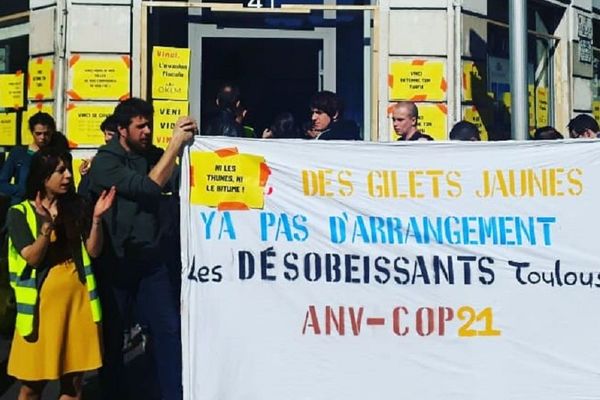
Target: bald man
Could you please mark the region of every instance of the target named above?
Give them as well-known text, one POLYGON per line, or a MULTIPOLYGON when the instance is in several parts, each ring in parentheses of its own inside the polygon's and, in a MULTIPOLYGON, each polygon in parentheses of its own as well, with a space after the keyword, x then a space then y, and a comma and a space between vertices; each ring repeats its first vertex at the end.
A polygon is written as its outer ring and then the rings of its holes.
POLYGON ((392 119, 394 130, 399 136, 399 141, 412 141, 423 140, 430 141, 434 140, 432 137, 421 132, 417 129, 418 113, 418 107, 412 102, 404 101, 402 102, 398 102, 394 107, 392 114, 392 119))

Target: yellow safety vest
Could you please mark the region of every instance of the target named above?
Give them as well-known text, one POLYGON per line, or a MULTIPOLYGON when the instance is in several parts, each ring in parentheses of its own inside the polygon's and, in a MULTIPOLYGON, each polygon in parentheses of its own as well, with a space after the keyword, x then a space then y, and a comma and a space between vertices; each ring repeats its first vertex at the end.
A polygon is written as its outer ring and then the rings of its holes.
MULTIPOLYGON (((38 291, 36 281, 36 268, 27 268, 28 275, 24 275, 27 265, 27 263, 13 245, 9 236, 8 260, 9 264, 10 283, 15 292, 17 307, 16 326, 17 330, 22 337, 28 337, 33 331, 33 326, 34 316, 38 298, 38 291)), ((87 289, 88 290, 93 320, 95 322, 101 322, 101 309, 96 287, 96 282, 92 270, 89 256, 82 240, 81 247, 81 252, 87 289)), ((19 210, 24 213, 29 227, 35 239, 37 236, 37 228, 35 212, 28 200, 24 201, 11 207, 19 210)))

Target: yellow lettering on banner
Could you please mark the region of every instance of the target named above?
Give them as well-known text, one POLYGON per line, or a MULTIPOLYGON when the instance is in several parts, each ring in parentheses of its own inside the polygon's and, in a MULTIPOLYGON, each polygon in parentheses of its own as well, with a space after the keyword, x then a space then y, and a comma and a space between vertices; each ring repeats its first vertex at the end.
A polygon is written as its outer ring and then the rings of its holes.
POLYGON ((596 101, 598 100, 592 102, 592 111, 594 119, 600 124, 600 101, 596 101))
POLYGON ((190 53, 190 49, 184 48, 158 47, 154 46, 152 56, 152 96, 154 99, 177 100, 188 100, 189 75, 190 53))
POLYGON ((544 87, 538 87, 536 90, 536 127, 543 127, 548 125, 548 89, 544 87))
POLYGON ((0 108, 22 108, 24 104, 24 75, 21 71, 14 74, 0 74, 0 108))
POLYGON ((106 58, 101 58, 90 56, 73 55, 69 62, 70 69, 72 74, 71 85, 67 93, 72 100, 121 100, 130 97, 130 58, 127 56, 106 56, 106 58))
POLYGON ((195 205, 203 205, 211 207, 217 207, 221 210, 231 210, 262 209, 264 205, 264 191, 266 183, 270 174, 270 170, 266 164, 264 157, 256 155, 238 153, 237 148, 219 149, 214 152, 192 152, 190 156, 191 170, 191 187, 190 204, 195 205))
POLYGON ((445 78, 445 66, 444 62, 427 60, 412 60, 410 61, 395 61, 391 64, 388 82, 390 90, 390 99, 395 100, 426 101, 444 101, 446 97, 447 84, 445 78))
POLYGON ((53 59, 49 57, 44 58, 39 56, 38 58, 34 58, 29 61, 28 70, 28 99, 33 100, 45 100, 53 98, 54 78, 53 59))
POLYGON ((9 146, 16 145, 17 121, 17 113, 0 113, 0 145, 5 146, 9 146))
POLYGON ((67 125, 66 134, 72 147, 85 146, 99 146, 105 144, 103 132, 99 129, 101 124, 105 118, 113 113, 115 104, 100 105, 78 104, 70 103, 67 108, 67 125))
POLYGON ((488 133, 483 119, 478 110, 475 106, 470 106, 472 107, 465 108, 463 118, 464 120, 472 123, 477 126, 480 134, 480 138, 483 142, 488 140, 488 133))
POLYGON ((25 145, 32 142, 32 138, 31 133, 28 126, 28 121, 30 117, 39 112, 43 112, 48 114, 54 117, 53 108, 53 103, 41 103, 31 103, 26 111, 23 111, 21 128, 21 132, 20 143, 25 145))
POLYGON ((172 101, 156 100, 152 102, 154 107, 153 134, 153 143, 157 146, 166 149, 172 135, 174 125, 180 117, 188 115, 189 102, 185 101, 172 101))
POLYGON ((566 169, 560 167, 556 168, 528 169, 512 170, 483 170, 481 177, 481 188, 475 191, 475 195, 480 198, 516 198, 551 197, 580 196, 584 190, 583 183, 583 179, 584 170, 577 168, 566 169))

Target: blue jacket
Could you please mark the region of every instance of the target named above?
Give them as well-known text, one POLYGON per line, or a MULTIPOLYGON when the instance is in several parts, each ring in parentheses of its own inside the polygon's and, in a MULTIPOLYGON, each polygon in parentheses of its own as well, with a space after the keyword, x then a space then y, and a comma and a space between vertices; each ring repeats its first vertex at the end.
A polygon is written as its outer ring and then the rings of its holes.
POLYGON ((11 150, 5 163, 0 171, 0 192, 5 194, 11 197, 11 205, 18 204, 24 199, 26 188, 26 182, 30 167, 32 157, 34 153, 29 151, 26 146, 17 146, 11 150), (14 176, 14 183, 11 182, 14 176))

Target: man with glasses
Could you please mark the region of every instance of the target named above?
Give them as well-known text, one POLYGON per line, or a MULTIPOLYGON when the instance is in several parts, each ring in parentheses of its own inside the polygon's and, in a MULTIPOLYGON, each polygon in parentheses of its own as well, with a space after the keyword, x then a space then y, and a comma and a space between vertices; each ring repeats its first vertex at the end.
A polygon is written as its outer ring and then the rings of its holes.
POLYGON ((37 151, 50 145, 56 132, 56 127, 54 119, 48 114, 43 112, 38 112, 31 117, 28 122, 29 128, 34 140, 27 146, 16 146, 11 150, 5 163, 0 171, 0 192, 11 197, 11 205, 21 202, 24 198, 26 186, 26 182, 32 157, 37 151))

